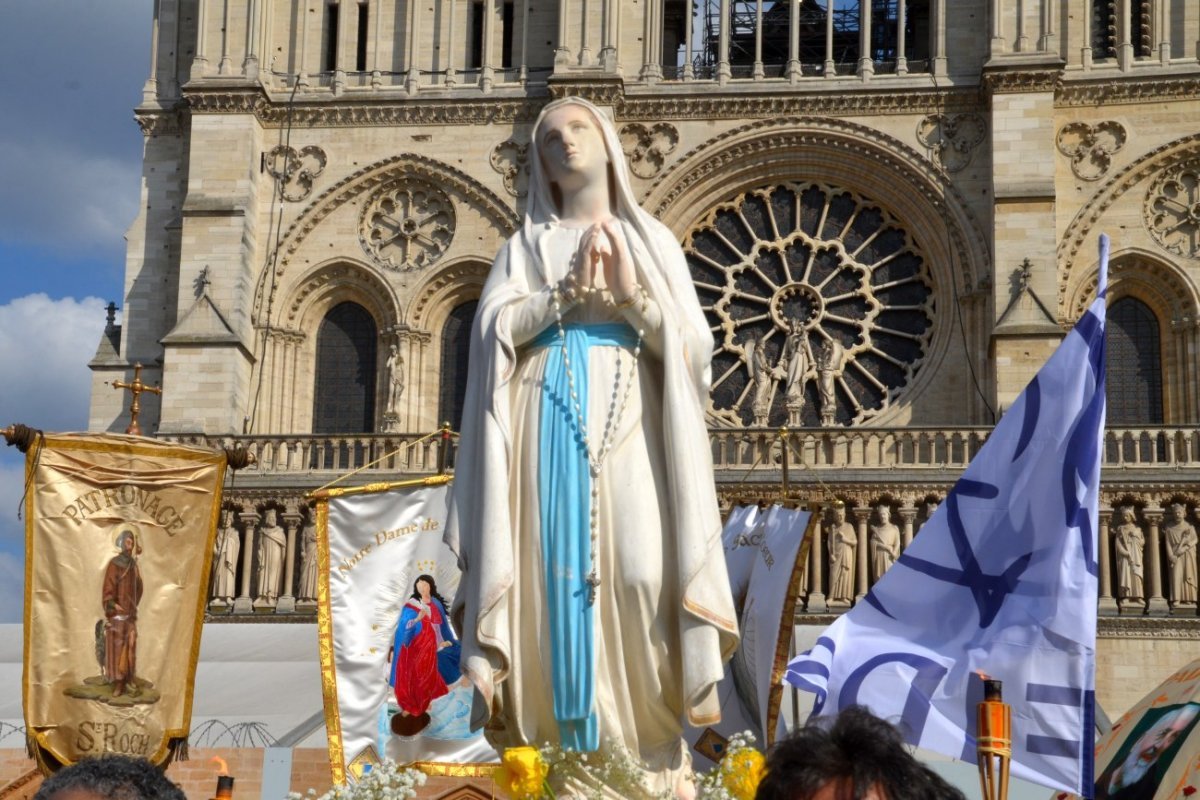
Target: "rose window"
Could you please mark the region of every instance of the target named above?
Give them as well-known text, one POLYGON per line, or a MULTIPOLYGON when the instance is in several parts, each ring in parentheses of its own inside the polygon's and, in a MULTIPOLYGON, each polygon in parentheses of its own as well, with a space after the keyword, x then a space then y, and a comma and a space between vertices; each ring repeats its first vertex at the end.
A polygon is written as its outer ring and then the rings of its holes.
POLYGON ((1147 198, 1147 221, 1150 232, 1161 246, 1170 252, 1185 256, 1200 257, 1200 162, 1194 161, 1175 168, 1162 176, 1152 185, 1147 198))
POLYGON ((367 203, 360 225, 360 239, 365 252, 383 267, 406 271, 429 266, 446 252, 454 235, 455 219, 453 204, 444 192, 431 184, 415 180, 407 180, 401 183, 387 184, 374 194, 367 203))
POLYGON ((927 353, 933 329, 934 303, 931 275, 919 247, 895 219, 873 202, 855 193, 815 183, 790 183, 767 189, 751 191, 715 208, 694 227, 684 247, 694 283, 716 339, 709 413, 714 423, 735 426, 824 426, 863 424, 890 407, 913 379, 927 353))

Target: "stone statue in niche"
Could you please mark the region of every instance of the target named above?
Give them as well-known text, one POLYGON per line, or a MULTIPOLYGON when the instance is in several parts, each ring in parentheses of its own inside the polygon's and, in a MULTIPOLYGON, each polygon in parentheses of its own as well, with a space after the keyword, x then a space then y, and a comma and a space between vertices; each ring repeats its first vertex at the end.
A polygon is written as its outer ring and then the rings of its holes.
POLYGON ((397 345, 393 344, 390 348, 390 352, 386 362, 386 370, 388 382, 388 393, 386 407, 386 413, 394 415, 398 413, 399 401, 405 387, 405 366, 403 357, 400 353, 397 345))
POLYGON ((792 320, 789 334, 785 343, 784 356, 787 366, 785 389, 785 404, 788 414, 788 426, 798 427, 802 425, 802 416, 804 405, 804 386, 806 374, 811 359, 806 335, 799 320, 792 320))
POLYGON ((738 640, 735 610, 716 532, 721 529, 702 399, 707 398, 713 341, 676 236, 638 206, 618 138, 607 116, 584 100, 569 98, 547 104, 534 127, 530 145, 529 197, 524 225, 499 252, 480 299, 472 340, 454 496, 445 538, 464 572, 451 613, 461 633, 462 669, 476 690, 471 722, 498 748, 554 742, 569 750, 588 752, 624 747, 639 761, 641 779, 649 793, 691 797, 690 757, 681 722, 708 724, 720 714, 716 688, 738 640), (689 464, 686 470, 667 469, 671 460, 689 464))
POLYGON ((234 524, 234 510, 224 509, 214 545, 211 589, 210 596, 213 600, 230 606, 237 595, 236 575, 240 543, 239 532, 234 524))
POLYGON ((280 594, 283 581, 283 568, 286 550, 286 535, 284 530, 277 522, 277 510, 269 507, 264 514, 264 521, 258 531, 256 552, 258 564, 258 593, 255 603, 259 605, 275 605, 280 594))
POLYGON ((1195 607, 1197 600, 1197 534, 1195 529, 1187 520, 1186 507, 1178 502, 1169 506, 1167 510, 1167 521, 1162 530, 1170 576, 1170 599, 1173 607, 1195 607))
POLYGON ((832 508, 825 535, 829 550, 829 585, 828 600, 831 605, 838 604, 844 607, 849 606, 855 595, 855 559, 857 547, 857 536, 854 526, 846 520, 846 512, 844 504, 838 503, 832 508))
POLYGON ((869 541, 874 580, 879 580, 888 569, 894 564, 900 553, 901 537, 899 528, 891 520, 891 509, 888 505, 880 503, 875 510, 879 523, 870 526, 870 532, 869 541))
POLYGON ((1113 530, 1117 569, 1118 594, 1121 601, 1140 602, 1145 598, 1143 584, 1144 577, 1143 560, 1145 542, 1144 533, 1135 520, 1134 508, 1124 505, 1117 512, 1119 521, 1113 530))
POLYGON ((315 522, 310 518, 303 527, 301 535, 302 544, 301 559, 301 565, 297 595, 298 602, 315 602, 317 596, 318 580, 317 530, 315 522))
POLYGON ((769 356, 763 341, 752 338, 745 343, 747 362, 753 386, 753 399, 752 404, 753 424, 757 427, 767 427, 774 395, 774 370, 769 361, 769 356))
POLYGON ((818 380, 818 387, 821 403, 821 426, 828 427, 835 425, 836 409, 836 381, 844 369, 845 355, 843 346, 834 339, 826 339, 821 346, 817 364, 818 380))

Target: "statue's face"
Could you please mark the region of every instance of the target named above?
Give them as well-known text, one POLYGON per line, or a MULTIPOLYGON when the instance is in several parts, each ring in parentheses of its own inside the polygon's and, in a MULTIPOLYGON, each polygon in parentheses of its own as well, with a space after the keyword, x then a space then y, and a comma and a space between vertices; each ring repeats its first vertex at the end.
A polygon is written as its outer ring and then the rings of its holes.
POLYGON ((274 509, 268 509, 265 513, 265 521, 266 525, 270 526, 274 526, 276 523, 276 513, 274 509))
POLYGON ((1176 521, 1180 521, 1184 519, 1185 515, 1184 506, 1177 504, 1173 504, 1170 508, 1173 520, 1176 521))
POLYGON ((842 507, 835 507, 833 510, 833 516, 834 522, 839 524, 845 522, 845 509, 842 507))
POLYGON ((568 191, 584 185, 594 180, 607 180, 607 170, 608 158, 602 134, 597 122, 587 109, 579 105, 567 104, 552 111, 544 117, 537 134, 540 156, 551 181, 568 191))

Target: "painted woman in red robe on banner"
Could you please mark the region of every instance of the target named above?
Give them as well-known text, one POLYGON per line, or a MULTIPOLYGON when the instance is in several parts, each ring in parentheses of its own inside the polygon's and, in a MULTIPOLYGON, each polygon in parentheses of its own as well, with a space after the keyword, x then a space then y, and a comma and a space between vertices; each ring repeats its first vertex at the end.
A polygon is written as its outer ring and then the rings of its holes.
POLYGON ((389 657, 393 659, 389 682, 393 687, 401 713, 417 717, 426 713, 432 701, 447 694, 450 687, 462 677, 459 666, 460 644, 449 623, 445 601, 438 593, 433 576, 423 574, 416 579, 413 594, 403 607, 389 657))

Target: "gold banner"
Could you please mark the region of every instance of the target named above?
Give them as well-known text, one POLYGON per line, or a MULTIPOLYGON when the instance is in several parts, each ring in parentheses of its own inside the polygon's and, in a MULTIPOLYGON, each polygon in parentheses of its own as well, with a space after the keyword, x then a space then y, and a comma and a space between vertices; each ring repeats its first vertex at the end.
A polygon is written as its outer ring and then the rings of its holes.
POLYGON ((25 634, 23 696, 26 725, 32 748, 44 770, 106 752, 126 753, 161 763, 187 738, 209 570, 226 461, 225 453, 119 435, 48 434, 27 452, 25 634))

